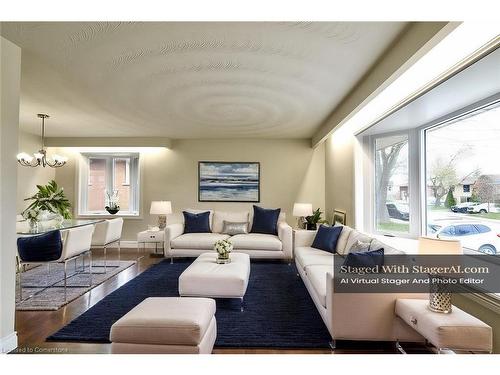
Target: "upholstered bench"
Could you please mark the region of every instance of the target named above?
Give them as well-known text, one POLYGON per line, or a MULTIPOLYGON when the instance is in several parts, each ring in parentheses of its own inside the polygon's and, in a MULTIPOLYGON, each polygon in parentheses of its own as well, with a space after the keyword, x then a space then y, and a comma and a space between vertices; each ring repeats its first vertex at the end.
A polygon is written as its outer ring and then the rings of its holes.
POLYGON ((132 353, 211 354, 216 338, 216 322, 215 315, 216 307, 214 299, 202 298, 155 297, 146 299, 113 324, 110 334, 111 348, 112 353, 132 353))
POLYGON ((490 353, 492 350, 492 328, 480 320, 454 306, 451 312, 447 314, 432 312, 428 307, 429 300, 423 299, 397 299, 395 309, 395 313, 405 322, 424 337, 432 344, 436 347, 439 354, 445 350, 452 350, 490 353))

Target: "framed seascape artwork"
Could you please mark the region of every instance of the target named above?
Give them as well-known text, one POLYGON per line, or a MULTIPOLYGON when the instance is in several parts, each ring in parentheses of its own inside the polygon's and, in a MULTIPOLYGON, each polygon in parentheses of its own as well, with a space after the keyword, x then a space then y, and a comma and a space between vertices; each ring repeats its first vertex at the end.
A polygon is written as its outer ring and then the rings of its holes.
POLYGON ((344 211, 339 210, 335 209, 333 215, 333 223, 334 225, 337 223, 344 225, 346 225, 346 212, 344 211))
POLYGON ((199 184, 198 185, 198 200, 201 202, 260 202, 260 163, 256 162, 222 162, 200 161, 198 165, 199 184))

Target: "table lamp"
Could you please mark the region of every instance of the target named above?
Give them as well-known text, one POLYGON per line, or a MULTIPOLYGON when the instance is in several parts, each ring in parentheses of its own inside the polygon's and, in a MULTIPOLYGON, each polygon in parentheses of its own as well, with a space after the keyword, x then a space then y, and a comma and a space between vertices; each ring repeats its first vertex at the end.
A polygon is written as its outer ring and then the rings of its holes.
POLYGON ((171 201, 153 201, 151 202, 150 213, 152 215, 159 215, 158 218, 158 226, 160 229, 164 229, 166 225, 166 215, 172 213, 171 201))
MULTIPOLYGON (((463 253, 461 242, 457 240, 448 240, 425 237, 420 237, 418 247, 418 255, 462 255, 463 253)), ((450 313, 452 309, 451 296, 445 283, 434 283, 430 282, 429 309, 434 312, 445 313, 450 313)), ((440 277, 440 275, 433 275, 433 277, 440 277)))
POLYGON ((294 203, 293 210, 293 216, 298 217, 297 226, 300 229, 305 229, 307 221, 306 222, 306 217, 313 215, 312 204, 308 203, 294 203))

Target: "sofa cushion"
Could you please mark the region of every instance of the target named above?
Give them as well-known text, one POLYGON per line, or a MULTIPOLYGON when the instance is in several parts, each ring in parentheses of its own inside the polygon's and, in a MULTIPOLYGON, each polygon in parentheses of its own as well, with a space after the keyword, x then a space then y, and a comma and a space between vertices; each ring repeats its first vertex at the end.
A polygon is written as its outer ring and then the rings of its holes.
POLYGON ((222 233, 224 224, 224 221, 231 222, 249 222, 249 211, 235 212, 230 212, 214 211, 212 225, 212 232, 218 233, 222 233))
MULTIPOLYGON (((191 213, 195 213, 195 214, 199 213, 203 213, 208 211, 210 213, 209 220, 209 224, 211 229, 213 225, 213 220, 214 212, 213 210, 205 209, 198 209, 188 208, 186 209, 181 210, 184 211, 191 213)), ((184 218, 182 218, 182 222, 184 223, 184 218)))
POLYGON ((224 225, 222 231, 223 234, 233 235, 242 234, 248 234, 248 222, 232 222, 224 221, 224 225))
POLYGON ((344 226, 340 224, 336 224, 335 226, 342 226, 342 231, 338 239, 337 244, 336 252, 341 255, 345 255, 346 249, 347 242, 351 233, 354 232, 352 228, 348 226, 344 226))
POLYGON ((294 252, 294 256, 303 269, 308 269, 306 268, 310 266, 321 265, 329 266, 333 271, 334 258, 333 254, 329 252, 317 249, 310 247, 297 247, 294 252))
POLYGON ((210 220, 209 222, 210 212, 208 211, 200 213, 191 213, 183 210, 184 220, 184 233, 207 233, 211 232, 210 229, 210 220))
POLYGON ((333 273, 333 269, 328 266, 322 265, 316 265, 308 267, 306 272, 309 280, 314 289, 319 300, 323 307, 326 307, 326 293, 327 289, 326 276, 328 272, 333 273))
POLYGON ((349 253, 353 245, 358 241, 362 242, 363 243, 371 243, 373 239, 373 238, 356 230, 353 229, 349 236, 349 237, 346 244, 345 250, 343 255, 345 255, 349 253))
POLYGON ((271 250, 282 251, 282 243, 277 236, 268 234, 252 233, 247 234, 240 234, 230 237, 230 240, 233 244, 234 249, 251 250, 271 250))
POLYGON ((370 250, 371 243, 369 242, 362 242, 358 240, 350 247, 349 254, 353 253, 366 252, 370 250))
POLYGON ((343 228, 339 226, 335 227, 325 226, 326 225, 321 225, 316 233, 312 246, 314 248, 330 252, 331 253, 335 253, 338 239, 343 228))
POLYGON ((267 209, 254 205, 253 206, 254 211, 251 232, 254 233, 277 235, 277 225, 279 217, 281 210, 280 208, 276 209, 267 209))
POLYGON ((350 267, 367 267, 382 266, 384 263, 384 250, 385 249, 381 248, 373 251, 359 252, 350 252, 346 257, 343 266, 350 267))
POLYGON ((171 241, 171 248, 178 249, 196 249, 213 250, 214 243, 219 240, 224 240, 230 238, 229 235, 213 233, 187 233, 179 236, 175 238, 171 241))
MULTIPOLYGON (((286 213, 282 211, 280 211, 280 213, 278 217, 278 224, 282 223, 282 222, 286 223, 286 213)), ((252 209, 249 213, 249 232, 251 232, 253 221, 254 214, 252 209)))
POLYGON ((387 255, 404 255, 405 253, 404 251, 397 249, 387 245, 376 239, 372 239, 374 240, 371 242, 369 250, 371 251, 376 250, 383 248, 384 250, 384 254, 387 255))

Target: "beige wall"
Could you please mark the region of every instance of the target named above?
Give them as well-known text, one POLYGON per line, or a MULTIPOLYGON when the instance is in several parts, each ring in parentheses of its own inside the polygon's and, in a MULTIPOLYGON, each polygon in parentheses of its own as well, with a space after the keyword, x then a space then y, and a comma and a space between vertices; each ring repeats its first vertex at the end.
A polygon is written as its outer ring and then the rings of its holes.
MULTIPOLYGON (((174 210, 177 214, 169 218, 170 222, 179 220, 179 211, 185 208, 211 208, 230 211, 246 209, 251 209, 251 203, 216 203, 198 202, 198 161, 255 161, 261 163, 261 201, 259 205, 266 207, 280 207, 286 212, 289 224, 293 224, 295 220, 291 214, 293 202, 310 202, 316 207, 325 208, 325 185, 324 172, 325 164, 324 145, 311 149, 309 140, 239 140, 175 140, 171 149, 159 148, 141 152, 142 203, 141 208, 142 219, 125 219, 123 240, 135 240, 137 232, 146 229, 148 224, 156 223, 156 217, 149 216, 149 208, 151 200, 171 200, 174 210)), ((68 165, 56 171, 56 181, 64 187, 70 201, 75 202, 75 184, 77 180, 76 170, 78 154, 75 149, 61 148, 56 151, 71 158, 68 165)))
POLYGON ((349 134, 340 134, 337 132, 332 135, 324 142, 325 146, 325 203, 328 220, 331 220, 335 208, 346 212, 347 225, 354 226, 355 219, 354 214, 354 147, 355 137, 349 134))
POLYGON ((12 350, 17 346, 17 337, 14 331, 15 311, 15 270, 16 236, 15 224, 16 206, 15 200, 17 185, 17 173, 16 160, 19 118, 20 73, 21 61, 21 49, 0 36, 0 180, 0 353, 12 350))
MULTIPOLYGON (((37 191, 36 186, 38 184, 46 184, 51 180, 55 178, 55 169, 48 167, 44 168, 40 167, 34 168, 25 167, 18 165, 18 173, 17 178, 18 184, 16 205, 18 214, 22 212, 26 208, 29 203, 24 201, 24 199, 32 195, 37 191)), ((18 139, 18 151, 31 154, 39 150, 41 146, 40 136, 34 135, 20 131, 18 139)))

